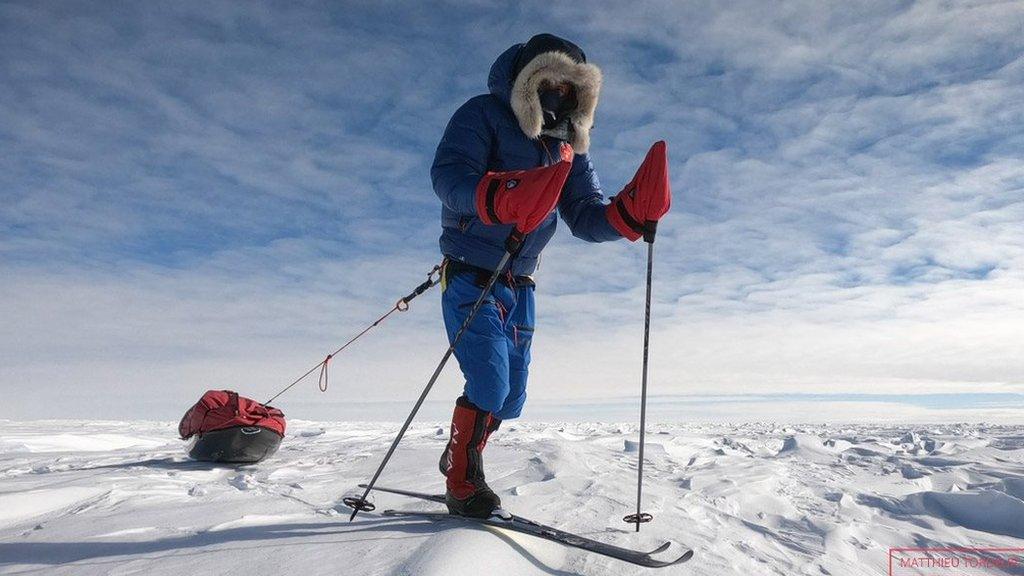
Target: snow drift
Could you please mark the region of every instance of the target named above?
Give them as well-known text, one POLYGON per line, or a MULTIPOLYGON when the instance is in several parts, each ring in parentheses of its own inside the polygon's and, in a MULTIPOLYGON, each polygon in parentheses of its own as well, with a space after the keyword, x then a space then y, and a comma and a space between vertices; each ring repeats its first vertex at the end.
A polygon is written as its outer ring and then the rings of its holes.
MULTIPOLYGON (((341 496, 369 477, 398 427, 384 424, 292 422, 278 453, 257 465, 229 466, 195 462, 182 456, 173 425, 141 422, 0 423, 0 574, 28 573, 90 575, 138 572, 153 576, 207 573, 212 565, 232 575, 250 573, 253 566, 273 566, 279 574, 439 575, 486 574, 678 574, 697 575, 828 574, 842 576, 885 575, 889 547, 938 546, 1020 547, 1024 533, 1024 427, 950 425, 937 427, 721 425, 651 425, 649 438, 663 448, 647 451, 644 509, 655 516, 638 535, 620 519, 633 508, 636 452, 629 448, 637 429, 622 425, 509 423, 496 433, 488 450, 488 478, 507 508, 537 520, 613 544, 648 550, 669 539, 697 550, 690 563, 653 572, 525 536, 465 525, 387 519, 378 513, 362 513, 352 524, 337 503, 341 496)), ((446 439, 435 423, 414 424, 380 483, 436 492, 443 486, 435 464, 446 439)), ((423 509, 433 505, 381 493, 374 498, 378 508, 423 509)))

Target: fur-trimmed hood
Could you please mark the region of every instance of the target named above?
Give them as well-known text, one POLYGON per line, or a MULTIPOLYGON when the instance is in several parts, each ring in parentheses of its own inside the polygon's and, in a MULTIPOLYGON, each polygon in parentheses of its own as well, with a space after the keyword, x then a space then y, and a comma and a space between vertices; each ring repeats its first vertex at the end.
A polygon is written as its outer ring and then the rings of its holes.
POLYGON ((576 153, 585 153, 589 150, 590 134, 599 97, 602 79, 601 72, 597 66, 587 63, 578 63, 562 52, 544 52, 526 63, 517 76, 513 78, 516 58, 523 44, 517 44, 502 53, 491 67, 488 82, 490 92, 500 98, 510 106, 523 132, 531 139, 540 138, 543 127, 543 115, 537 89, 545 79, 555 84, 566 80, 576 87, 577 108, 569 115, 573 130, 571 145, 576 153))

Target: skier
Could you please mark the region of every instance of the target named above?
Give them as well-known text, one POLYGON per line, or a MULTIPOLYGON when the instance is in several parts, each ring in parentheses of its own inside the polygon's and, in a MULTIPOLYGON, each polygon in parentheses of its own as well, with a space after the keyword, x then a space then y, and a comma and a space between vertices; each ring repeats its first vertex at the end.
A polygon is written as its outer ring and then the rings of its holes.
POLYGON ((530 218, 540 223, 526 236, 502 280, 494 284, 484 304, 456 346, 455 354, 465 379, 464 393, 456 401, 447 445, 439 464, 446 479, 446 504, 452 514, 487 518, 501 501, 485 482, 482 455, 489 438, 503 421, 519 417, 525 401, 531 342, 534 330, 534 274, 542 250, 556 230, 554 213, 535 214, 550 186, 561 186, 557 209, 574 236, 593 243, 625 238, 635 241, 670 208, 668 186, 643 185, 645 169, 664 175, 664 144, 655 146, 631 183, 607 205, 587 150, 602 79, 600 71, 576 44, 550 34, 540 34, 503 52, 491 67, 488 82, 489 93, 471 98, 454 113, 438 146, 431 171, 433 186, 443 205, 440 245, 445 261, 442 276, 442 312, 450 343, 505 253, 505 239, 516 224, 530 218))

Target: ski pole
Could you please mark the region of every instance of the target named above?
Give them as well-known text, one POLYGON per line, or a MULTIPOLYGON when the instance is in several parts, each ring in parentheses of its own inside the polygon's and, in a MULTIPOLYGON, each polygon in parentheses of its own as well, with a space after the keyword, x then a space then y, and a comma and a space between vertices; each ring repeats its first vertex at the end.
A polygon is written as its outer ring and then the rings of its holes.
POLYGON ((371 511, 375 508, 366 499, 397 447, 439 376, 444 367, 454 352, 456 345, 475 317, 497 280, 505 270, 513 256, 521 246, 524 235, 516 229, 512 230, 505 243, 506 251, 465 319, 453 338, 450 344, 389 448, 383 459, 370 480, 365 486, 365 490, 361 497, 347 497, 343 499, 344 503, 353 509, 349 520, 353 521, 359 510, 371 511))
POLYGON ((645 438, 649 354, 650 315, 652 292, 653 250, 657 221, 646 221, 644 227, 644 240, 647 244, 646 294, 644 325, 642 376, 638 459, 638 470, 636 512, 624 517, 624 521, 636 524, 636 532, 640 532, 640 524, 649 522, 653 519, 652 515, 641 511, 645 438))

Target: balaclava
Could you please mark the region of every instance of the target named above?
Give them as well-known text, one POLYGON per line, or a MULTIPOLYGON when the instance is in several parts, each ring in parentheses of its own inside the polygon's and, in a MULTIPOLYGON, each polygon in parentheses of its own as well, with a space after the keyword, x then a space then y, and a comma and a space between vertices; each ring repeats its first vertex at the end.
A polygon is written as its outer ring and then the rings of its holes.
MULTIPOLYGON (((569 41, 550 34, 543 33, 534 36, 521 48, 514 66, 514 77, 518 75, 525 66, 538 55, 548 52, 560 52, 566 54, 576 63, 586 63, 586 57, 581 48, 569 41)), ((543 127, 547 130, 553 130, 567 119, 568 114, 576 108, 577 102, 574 88, 569 94, 563 95, 555 88, 543 88, 538 91, 540 103, 543 113, 543 127)))

